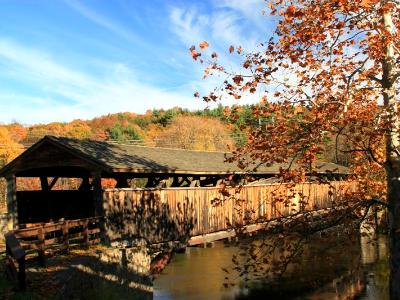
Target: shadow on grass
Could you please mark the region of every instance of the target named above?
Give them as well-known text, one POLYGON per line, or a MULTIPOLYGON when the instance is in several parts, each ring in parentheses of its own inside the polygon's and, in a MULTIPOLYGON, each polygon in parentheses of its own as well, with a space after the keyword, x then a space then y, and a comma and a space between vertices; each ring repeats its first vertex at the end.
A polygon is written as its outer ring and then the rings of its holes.
POLYGON ((4 255, 1 255, 0 262, 0 299, 152 299, 153 297, 151 281, 148 278, 127 270, 119 265, 111 263, 105 263, 99 259, 100 247, 96 247, 88 250, 82 250, 76 249, 72 250, 70 254, 53 256, 47 259, 45 268, 40 267, 35 258, 28 258, 26 274, 27 282, 27 292, 16 291, 14 283, 7 278, 4 267, 4 255))

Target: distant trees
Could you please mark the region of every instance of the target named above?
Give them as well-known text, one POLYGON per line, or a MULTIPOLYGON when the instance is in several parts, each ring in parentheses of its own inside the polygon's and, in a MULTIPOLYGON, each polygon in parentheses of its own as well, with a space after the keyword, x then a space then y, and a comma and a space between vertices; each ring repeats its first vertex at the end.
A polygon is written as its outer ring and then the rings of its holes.
POLYGON ((83 139, 91 138, 92 134, 92 131, 89 125, 85 122, 81 120, 76 120, 70 123, 69 123, 64 126, 64 135, 68 137, 74 138, 83 139))
POLYGON ((12 138, 9 132, 6 128, 2 127, 0 127, 0 166, 4 165, 13 159, 21 153, 23 149, 22 145, 15 142, 12 138))
POLYGON ((212 118, 197 116, 178 116, 173 120, 168 128, 156 138, 155 142, 156 146, 179 148, 191 150, 222 151, 226 151, 233 148, 234 142, 232 138, 230 137, 229 132, 224 124, 219 120, 212 118))
POLYGON ((120 124, 116 124, 115 126, 109 129, 107 129, 107 133, 112 140, 122 141, 121 142, 125 141, 138 140, 142 140, 142 137, 138 132, 137 126, 130 124, 123 126, 120 124))
MULTIPOLYGON (((152 109, 141 115, 129 112, 105 115, 89 120, 76 120, 67 123, 59 122, 54 122, 47 124, 38 124, 30 126, 24 126, 18 123, 14 123, 0 126, 7 129, 12 140, 16 143, 28 146, 36 142, 45 135, 63 136, 82 139, 107 140, 112 140, 119 142, 137 141, 144 145, 151 146, 162 145, 168 147, 185 147, 200 149, 208 149, 227 150, 226 145, 243 146, 247 143, 252 131, 258 128, 264 128, 272 120, 272 115, 266 117, 263 112, 267 107, 259 104, 247 105, 235 105, 228 108, 220 104, 214 108, 208 108, 203 110, 191 111, 177 107, 165 110, 161 109, 152 109), (211 142, 202 137, 193 136, 190 146, 188 142, 170 142, 175 139, 173 132, 182 118, 195 116, 204 122, 209 123, 216 119, 218 131, 224 131, 231 141, 218 145, 216 141, 211 142)), ((324 151, 319 157, 320 159, 347 165, 350 154, 336 151, 336 138, 332 136, 325 139, 324 151)), ((221 136, 215 138, 222 140, 221 136)), ((215 134, 211 129, 210 134, 215 134)), ((182 140, 183 136, 178 138, 182 140)))
MULTIPOLYGON (((247 105, 228 108, 220 105, 215 108, 195 111, 190 111, 186 109, 175 107, 167 110, 161 109, 148 110, 145 114, 140 115, 128 112, 104 115, 90 120, 76 120, 67 123, 59 122, 54 122, 47 124, 38 124, 30 126, 26 126, 16 123, 5 125, 0 125, 8 130, 13 141, 28 146, 36 142, 46 135, 64 136, 68 137, 81 139, 112 140, 119 142, 125 142, 134 140, 140 141, 146 145, 152 146, 156 145, 155 140, 159 139, 160 134, 165 139, 164 132, 167 131, 166 135, 172 132, 169 128, 175 122, 176 118, 195 116, 202 118, 207 122, 212 119, 216 120, 218 124, 218 130, 225 126, 224 130, 233 137, 235 145, 243 145, 247 139, 247 128, 259 124, 259 119, 252 116, 251 112, 254 107, 247 105), (235 116, 226 113, 227 111, 235 113, 235 116)), ((214 142, 205 148, 216 149, 226 149, 214 142)), ((197 145, 196 148, 202 148, 197 145)))
MULTIPOLYGON (((14 141, 13 137, 10 133, 6 127, 0 127, 0 167, 4 166, 5 164, 9 162, 17 156, 23 151, 23 146, 20 144, 14 141)), ((4 179, 0 177, 0 213, 6 209, 6 202, 5 198, 6 184, 4 179)), ((18 139, 22 137, 18 135, 18 139)))

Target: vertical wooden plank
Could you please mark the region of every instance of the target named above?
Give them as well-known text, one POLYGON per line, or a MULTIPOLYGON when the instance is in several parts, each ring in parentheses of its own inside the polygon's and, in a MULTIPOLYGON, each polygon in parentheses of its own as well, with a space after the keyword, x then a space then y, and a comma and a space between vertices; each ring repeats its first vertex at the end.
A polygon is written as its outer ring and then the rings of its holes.
POLYGON ((209 208, 209 200, 207 197, 203 197, 202 201, 203 203, 203 207, 202 211, 203 215, 202 232, 203 234, 208 233, 209 226, 208 226, 210 206, 209 208))

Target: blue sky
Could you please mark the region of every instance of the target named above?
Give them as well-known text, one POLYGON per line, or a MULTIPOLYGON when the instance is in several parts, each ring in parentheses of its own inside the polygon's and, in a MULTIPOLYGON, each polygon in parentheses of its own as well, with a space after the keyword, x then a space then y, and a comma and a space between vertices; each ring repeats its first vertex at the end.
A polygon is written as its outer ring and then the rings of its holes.
MULTIPOLYGON (((206 39, 210 44, 210 51, 218 51, 222 63, 233 69, 237 68, 237 62, 226 53, 231 44, 241 44, 245 49, 254 50, 260 42, 266 40, 270 31, 267 17, 262 15, 264 0, 230 0, 190 1, 80 0, 0 0, 0 123, 16 121, 27 124, 87 119, 104 114, 126 111, 144 113, 147 109, 179 106, 191 109, 203 109, 207 105, 192 95, 196 90, 205 93, 218 84, 218 78, 202 80, 203 71, 201 66, 193 61, 188 52, 190 46, 206 39)), ((247 99, 255 102, 259 99, 247 99)))

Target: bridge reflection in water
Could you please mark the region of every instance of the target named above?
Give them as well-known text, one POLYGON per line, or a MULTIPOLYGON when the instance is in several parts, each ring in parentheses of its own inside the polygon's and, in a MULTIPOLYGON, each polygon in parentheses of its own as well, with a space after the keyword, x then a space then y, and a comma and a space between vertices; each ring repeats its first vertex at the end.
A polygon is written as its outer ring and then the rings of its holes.
MULTIPOLYGON (((186 253, 177 254, 154 283, 154 299, 160 300, 179 299, 325 299, 345 299, 382 300, 389 299, 387 285, 388 280, 387 257, 387 244, 386 237, 380 235, 374 243, 369 238, 354 236, 350 239, 346 236, 338 237, 325 238, 315 237, 306 244, 300 263, 291 266, 278 283, 270 279, 268 284, 264 282, 252 282, 245 288, 244 282, 237 278, 235 286, 223 287, 225 272, 221 269, 231 265, 231 257, 239 252, 237 245, 217 242, 213 248, 188 248, 186 253)), ((255 241, 241 241, 248 244, 255 241)))

